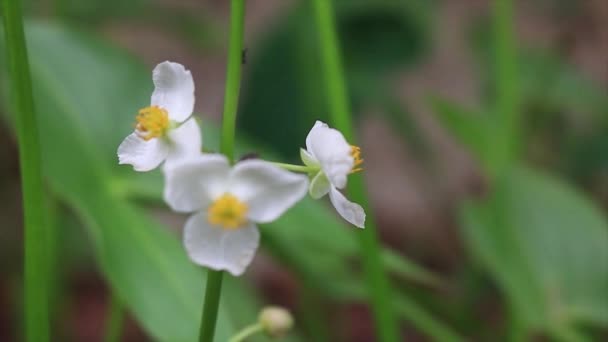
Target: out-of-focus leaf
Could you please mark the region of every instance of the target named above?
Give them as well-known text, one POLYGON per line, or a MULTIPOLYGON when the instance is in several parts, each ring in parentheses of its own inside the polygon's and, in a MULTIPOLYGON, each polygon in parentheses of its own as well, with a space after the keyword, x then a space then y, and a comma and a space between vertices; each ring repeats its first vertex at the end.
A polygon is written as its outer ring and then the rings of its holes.
POLYGON ((605 114, 608 109, 608 97, 601 84, 597 84, 570 65, 552 55, 535 51, 527 51, 520 57, 522 93, 525 102, 531 104, 535 107, 543 107, 548 112, 564 114, 571 121, 587 120, 589 122, 599 122, 604 124, 608 123, 605 114))
MULTIPOLYGON (((121 136, 127 133, 133 116, 128 115, 149 102, 150 72, 124 55, 111 49, 86 35, 49 24, 29 23, 27 33, 38 118, 42 144, 44 173, 58 198, 70 205, 86 224, 92 238, 98 261, 113 290, 128 306, 145 329, 156 339, 170 341, 191 341, 196 339, 201 309, 204 286, 203 272, 189 261, 178 239, 166 229, 150 219, 139 209, 124 199, 124 192, 115 180, 126 175, 126 170, 118 169, 115 151, 121 136)), ((254 313, 247 321, 235 320, 230 313, 234 310, 254 312, 244 304, 235 307, 226 302, 220 309, 218 328, 218 340, 226 340, 238 329, 256 319, 254 313)), ((244 293, 227 289, 224 296, 242 298, 244 293)))
POLYGON ((598 180, 593 177, 596 175, 604 175, 608 174, 608 154, 605 152, 608 151, 608 129, 597 134, 584 136, 572 140, 569 149, 568 147, 563 155, 565 160, 562 163, 568 174, 572 175, 576 180, 586 180, 590 183, 598 180))
POLYGON ((87 1, 69 0, 57 0, 52 3, 55 14, 59 15, 64 18, 77 21, 82 24, 99 24, 105 19, 129 16, 146 13, 147 8, 153 5, 155 1, 145 0, 134 0, 130 1, 110 0, 91 0, 87 1))
POLYGON ((488 162, 487 158, 488 150, 488 135, 489 133, 487 117, 473 111, 464 108, 460 105, 444 99, 436 98, 432 98, 430 102, 437 117, 445 128, 462 143, 472 150, 479 159, 483 162, 488 162))
MULTIPOLYGON (((570 129, 582 128, 586 130, 600 125, 605 128, 608 123, 605 113, 608 109, 608 97, 601 84, 586 76, 572 65, 557 55, 550 52, 532 48, 524 48, 518 55, 518 78, 520 86, 519 90, 523 109, 531 111, 535 115, 523 116, 529 120, 538 120, 539 113, 543 114, 542 120, 547 121, 555 120, 555 115, 561 115, 569 124, 570 129)), ((494 84, 494 75, 491 71, 492 57, 490 53, 493 41, 490 37, 490 30, 486 29, 488 23, 482 20, 476 24, 473 33, 473 43, 481 66, 483 81, 489 85, 494 84)))
MULTIPOLYGON (((245 81, 239 117, 239 126, 253 137, 266 142, 284 157, 292 157, 316 119, 327 121, 325 101, 322 76, 319 72, 320 61, 316 30, 312 22, 312 9, 309 2, 302 2, 280 22, 271 26, 271 32, 264 40, 249 47, 251 57, 245 67, 249 74, 245 81)), ((429 6, 427 2, 417 0, 404 2, 351 0, 335 2, 336 18, 347 80, 351 89, 351 101, 355 107, 353 113, 357 114, 359 107, 369 101, 368 97, 376 92, 377 85, 396 69, 411 66, 426 48, 429 6)))
POLYGON ((422 56, 428 44, 430 32, 429 24, 432 5, 428 2, 416 0, 404 2, 388 0, 371 1, 363 0, 352 0, 348 1, 336 1, 336 23, 345 67, 349 72, 357 74, 366 73, 377 77, 381 77, 392 70, 412 63, 422 56))
POLYGON ((605 218, 593 204, 567 185, 542 173, 523 168, 512 170, 498 185, 495 192, 486 203, 466 206, 462 216, 465 237, 474 253, 494 276, 509 300, 517 322, 527 334, 538 331, 558 335, 576 335, 578 325, 582 323, 608 326, 608 225, 605 218))
POLYGON ((429 337, 436 341, 450 342, 463 341, 463 339, 438 321, 434 317, 430 315, 426 308, 406 297, 399 297, 394 299, 394 304, 398 313, 403 316, 410 318, 414 326, 428 334, 429 337))

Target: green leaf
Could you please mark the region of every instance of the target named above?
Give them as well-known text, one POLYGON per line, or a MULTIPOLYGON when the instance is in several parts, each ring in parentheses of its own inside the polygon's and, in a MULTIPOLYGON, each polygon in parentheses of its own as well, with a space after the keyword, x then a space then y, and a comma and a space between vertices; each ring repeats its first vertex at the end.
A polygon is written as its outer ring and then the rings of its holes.
POLYGON ((540 330, 551 334, 576 336, 576 329, 580 323, 608 326, 608 225, 604 216, 590 201, 566 184, 545 174, 525 168, 512 170, 497 186, 495 193, 485 203, 466 206, 462 216, 464 233, 473 252, 493 275, 507 296, 514 312, 516 321, 526 334, 540 330))

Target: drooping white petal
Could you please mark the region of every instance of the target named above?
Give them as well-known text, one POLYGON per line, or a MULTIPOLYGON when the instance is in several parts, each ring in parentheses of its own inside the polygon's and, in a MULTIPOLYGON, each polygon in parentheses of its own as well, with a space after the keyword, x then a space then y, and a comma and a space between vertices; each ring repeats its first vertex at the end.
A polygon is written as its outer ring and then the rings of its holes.
POLYGON ((248 218, 254 222, 264 223, 273 221, 306 195, 308 184, 308 178, 303 175, 293 173, 282 169, 275 166, 270 163, 259 160, 246 160, 239 163, 232 169, 229 182, 230 186, 229 192, 233 194, 248 205, 248 218))
POLYGON ((188 219, 184 228, 184 235, 183 237, 185 248, 191 260, 200 265, 216 270, 226 270, 235 276, 241 275, 252 260, 259 245, 259 232, 255 224, 249 222, 246 226, 236 229, 225 229, 219 226, 214 226, 209 223, 205 212, 199 212, 188 219))
POLYGON ((157 65, 153 71, 153 80, 155 87, 151 97, 151 104, 166 109, 170 119, 177 122, 182 122, 192 114, 195 100, 194 95, 194 83, 190 71, 185 69, 182 64, 166 61, 157 65))
POLYGON ((169 151, 169 145, 166 141, 157 138, 151 139, 147 141, 141 138, 134 132, 125 138, 118 148, 117 153, 119 160, 119 164, 128 164, 132 165, 134 170, 142 172, 154 169, 160 165, 167 156, 169 151))
POLYGON ((330 191, 331 185, 326 175, 322 172, 318 172, 316 176, 311 181, 309 189, 309 193, 313 199, 318 199, 326 195, 330 191))
POLYGON ((176 128, 169 131, 168 136, 171 147, 165 163, 165 167, 169 167, 173 163, 179 162, 187 158, 192 158, 201 154, 202 142, 201 132, 195 118, 191 118, 176 128))
POLYGON ((192 212, 200 210, 207 207, 213 200, 221 195, 226 191, 228 178, 230 167, 228 161, 223 155, 217 154, 205 154, 170 165, 164 169, 165 177, 164 199, 173 210, 180 212, 192 212))
POLYGON ((312 154, 318 161, 323 171, 333 185, 340 189, 346 187, 347 177, 354 165, 354 159, 351 153, 351 147, 346 141, 342 133, 332 128, 329 128, 326 124, 317 122, 307 137, 307 144, 308 152, 312 154))
POLYGON ((365 220, 365 213, 362 207, 355 203, 348 201, 336 188, 331 188, 329 193, 331 202, 339 214, 346 220, 352 224, 360 228, 364 228, 365 220))

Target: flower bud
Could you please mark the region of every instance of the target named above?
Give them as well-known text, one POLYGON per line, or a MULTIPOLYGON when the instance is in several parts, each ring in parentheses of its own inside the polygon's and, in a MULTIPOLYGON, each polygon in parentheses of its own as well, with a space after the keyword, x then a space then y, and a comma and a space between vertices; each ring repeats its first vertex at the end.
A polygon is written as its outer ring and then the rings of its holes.
POLYGON ((293 318, 289 311, 283 308, 275 306, 269 306, 262 310, 259 316, 259 322, 262 326, 266 334, 267 334, 271 337, 275 338, 284 336, 292 327, 294 322, 293 318))

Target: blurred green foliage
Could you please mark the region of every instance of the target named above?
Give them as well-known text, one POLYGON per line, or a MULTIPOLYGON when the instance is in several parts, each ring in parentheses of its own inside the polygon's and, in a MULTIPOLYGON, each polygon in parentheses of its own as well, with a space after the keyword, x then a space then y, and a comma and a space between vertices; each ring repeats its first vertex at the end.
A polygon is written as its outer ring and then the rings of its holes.
MULTIPOLYGON (((524 48, 517 56, 517 82, 522 111, 520 151, 500 174, 491 174, 487 195, 481 200, 465 202, 458 208, 460 231, 468 256, 459 275, 466 287, 457 304, 436 289, 449 285, 443 278, 387 249, 382 254, 399 292, 394 301, 401 317, 427 336, 440 341, 460 339, 459 334, 479 338, 523 340, 540 336, 566 341, 590 340, 608 330, 608 225, 604 214, 565 177, 593 187, 608 167, 607 94, 552 52, 524 48), (498 330, 475 319, 472 306, 493 290, 496 285, 507 316, 498 330), (540 144, 545 152, 540 158, 534 151, 540 144)), ((132 127, 132 114, 147 103, 152 86, 149 70, 134 58, 88 34, 59 24, 30 22, 28 36, 44 156, 44 171, 55 198, 71 209, 58 221, 74 226, 75 216, 85 225, 94 246, 96 260, 112 288, 152 338, 171 341, 188 341, 195 337, 202 294, 203 273, 187 260, 177 236, 149 216, 143 207, 161 204, 162 179, 159 172, 141 174, 117 165, 115 149, 132 127)), ((239 154, 257 150, 264 158, 275 159, 278 154, 293 159, 314 119, 326 119, 314 33, 309 5, 302 1, 278 22, 272 24, 261 42, 249 42, 249 59, 245 67, 247 75, 239 116, 240 131, 252 138, 238 141, 239 154)), ((392 96, 387 83, 395 72, 405 72, 423 58, 432 44, 434 2, 337 1, 339 31, 354 113, 369 105, 380 105, 382 115, 402 137, 422 148, 426 139, 410 118, 406 107, 392 96)), ((278 221, 263 227, 263 247, 278 261, 288 267, 313 297, 329 304, 366 300, 359 273, 357 249, 353 233, 319 203, 306 200, 278 221)), ((493 42, 486 22, 476 23, 472 47, 477 53, 482 84, 482 106, 473 109, 432 94, 430 103, 438 121, 485 166, 495 157, 492 144, 501 127, 493 124, 496 75, 493 70, 493 42)), ((137 18, 141 13, 190 41, 215 41, 205 21, 200 27, 193 16, 167 15, 188 20, 160 19, 161 5, 143 0, 114 7, 115 1, 78 3, 59 1, 58 11, 67 22, 95 24, 124 17, 137 18)), ((218 329, 220 340, 254 320, 261 301, 241 280, 226 280, 218 329)), ((218 132, 214 126, 203 122, 205 149, 217 150, 218 132)), ((315 306, 301 320, 326 323, 328 313, 315 306)), ((305 324, 294 340, 310 337, 315 325, 305 324)))

